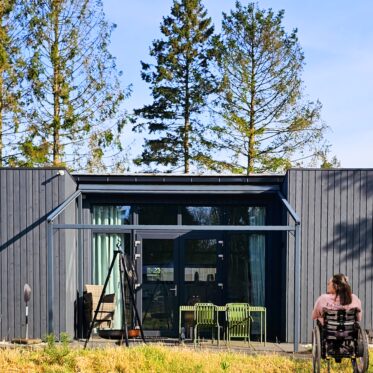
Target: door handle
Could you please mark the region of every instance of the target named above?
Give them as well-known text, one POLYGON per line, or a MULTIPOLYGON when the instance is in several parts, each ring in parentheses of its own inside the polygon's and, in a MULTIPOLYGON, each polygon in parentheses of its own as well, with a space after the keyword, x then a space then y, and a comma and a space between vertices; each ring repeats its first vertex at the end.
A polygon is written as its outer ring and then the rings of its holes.
POLYGON ((176 284, 174 288, 171 288, 168 290, 173 291, 174 291, 174 295, 177 296, 177 286, 176 284))
POLYGON ((218 288, 219 286, 222 290, 224 286, 223 283, 218 283, 218 288))

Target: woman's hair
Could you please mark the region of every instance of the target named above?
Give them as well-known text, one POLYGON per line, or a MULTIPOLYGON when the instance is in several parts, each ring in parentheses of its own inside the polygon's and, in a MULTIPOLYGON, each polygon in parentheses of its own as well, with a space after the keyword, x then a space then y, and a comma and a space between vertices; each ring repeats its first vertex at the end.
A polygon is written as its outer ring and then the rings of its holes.
POLYGON ((336 293, 336 297, 339 297, 341 306, 342 305, 347 305, 352 303, 352 293, 351 288, 348 282, 348 278, 343 274, 335 274, 332 278, 333 287, 334 287, 336 293))

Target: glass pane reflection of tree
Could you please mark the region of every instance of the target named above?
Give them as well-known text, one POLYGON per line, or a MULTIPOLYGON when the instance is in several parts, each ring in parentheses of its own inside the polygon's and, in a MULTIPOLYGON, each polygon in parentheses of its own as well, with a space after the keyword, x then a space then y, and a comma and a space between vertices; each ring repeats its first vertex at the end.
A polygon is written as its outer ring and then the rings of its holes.
POLYGON ((190 206, 182 207, 182 221, 184 225, 265 225, 265 207, 261 206, 248 206, 243 205, 241 206, 238 205, 234 206, 190 206))
POLYGON ((228 298, 230 302, 245 302, 255 306, 265 306, 265 235, 261 234, 232 234, 230 241, 229 270, 228 277, 228 298))
POLYGON ((224 214, 223 209, 219 207, 207 206, 188 206, 182 208, 182 220, 184 225, 217 225, 222 224, 223 218, 222 214, 224 214))
POLYGON ((187 304, 193 304, 197 302, 209 302, 216 303, 218 299, 216 279, 217 255, 216 251, 217 247, 217 239, 189 239, 185 241, 185 257, 184 280, 186 297, 185 295, 187 304))

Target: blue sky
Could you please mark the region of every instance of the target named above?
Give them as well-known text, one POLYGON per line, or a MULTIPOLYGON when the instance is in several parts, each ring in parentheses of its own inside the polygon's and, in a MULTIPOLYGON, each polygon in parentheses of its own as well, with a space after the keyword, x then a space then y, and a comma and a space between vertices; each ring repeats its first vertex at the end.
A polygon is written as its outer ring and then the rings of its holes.
MULTIPOLYGON (((373 2, 368 0, 353 2, 345 0, 304 0, 300 1, 294 0, 258 0, 260 8, 285 9, 284 26, 288 31, 297 27, 300 44, 304 51, 306 63, 303 74, 306 95, 313 100, 319 99, 323 105, 322 118, 331 128, 327 136, 332 145, 332 152, 341 162, 341 167, 373 167, 373 102, 373 2)), ((152 102, 148 87, 140 78, 140 60, 149 61, 149 48, 153 40, 161 36, 159 29, 162 17, 170 13, 172 0, 104 0, 104 7, 108 21, 118 24, 111 41, 111 51, 117 58, 118 67, 123 71, 123 81, 125 85, 132 84, 133 93, 126 103, 127 110, 152 102)), ((218 31, 220 29, 221 13, 234 8, 235 0, 205 0, 203 2, 218 31)), ((123 140, 133 148, 134 156, 140 151, 141 135, 134 135, 127 129, 123 140)))

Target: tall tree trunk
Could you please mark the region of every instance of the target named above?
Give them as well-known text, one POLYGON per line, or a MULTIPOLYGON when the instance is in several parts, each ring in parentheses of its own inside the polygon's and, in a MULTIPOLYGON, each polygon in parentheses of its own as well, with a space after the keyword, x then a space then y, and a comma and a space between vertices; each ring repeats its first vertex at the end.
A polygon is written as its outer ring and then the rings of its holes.
POLYGON ((190 162, 189 145, 190 120, 190 110, 189 83, 189 62, 187 59, 186 65, 185 98, 184 121, 184 137, 183 141, 184 153, 184 173, 189 173, 190 162))
POLYGON ((53 22, 54 34, 54 39, 51 52, 52 53, 53 79, 53 96, 54 102, 53 101, 54 108, 53 127, 53 165, 58 167, 61 163, 60 144, 60 76, 59 43, 59 20, 58 16, 60 11, 59 2, 58 0, 54 0, 52 4, 52 10, 54 18, 53 22))
POLYGON ((249 139, 247 167, 247 175, 252 174, 254 171, 255 146, 255 112, 254 105, 255 107, 254 97, 255 91, 251 91, 250 111, 249 128, 249 139))
POLYGON ((184 128, 185 133, 184 136, 184 173, 189 173, 189 139, 190 123, 189 114, 187 118, 187 116, 185 117, 184 128))
POLYGON ((255 56, 254 53, 254 49, 252 46, 251 51, 251 69, 250 74, 251 72, 250 80, 251 78, 250 95, 250 102, 249 125, 249 135, 248 154, 247 171, 247 175, 252 174, 254 171, 255 147, 255 97, 256 93, 255 76, 255 67, 254 60, 255 56))

